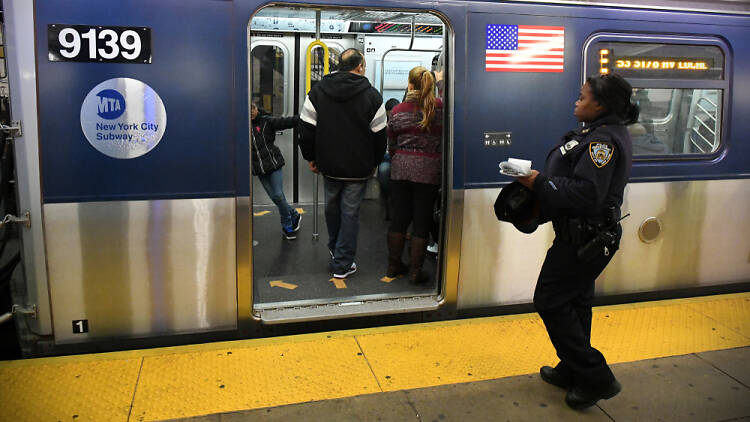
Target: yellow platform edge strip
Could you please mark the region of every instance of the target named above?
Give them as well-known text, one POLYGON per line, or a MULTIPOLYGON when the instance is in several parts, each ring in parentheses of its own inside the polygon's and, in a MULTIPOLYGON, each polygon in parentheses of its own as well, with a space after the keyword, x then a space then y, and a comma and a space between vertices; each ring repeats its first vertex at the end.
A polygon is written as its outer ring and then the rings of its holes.
MULTIPOLYGON (((85 362, 101 360, 112 360, 129 359, 173 354, 253 347, 283 343, 296 343, 331 338, 350 337, 373 334, 399 332, 421 329, 429 327, 460 326, 486 322, 511 321, 521 319, 537 319, 539 314, 533 313, 518 314, 420 323, 325 332, 303 334, 287 336, 216 342, 208 343, 122 351, 26 359, 7 361, 0 361, 0 368, 7 368, 55 364, 71 362, 85 362)), ((750 298, 750 292, 736 293, 676 299, 670 299, 594 307, 594 311, 602 312, 610 310, 630 309, 711 302, 729 299, 750 298)))
MULTIPOLYGON (((212 414, 374 393, 499 378, 536 372, 541 364, 554 364, 556 359, 542 322, 536 313, 523 314, 319 333, 109 353, 0 362, 0 376, 8 381, 0 386, 0 396, 13 399, 0 404, 0 414, 12 415, 14 420, 156 420, 212 414), (43 406, 33 399, 41 395, 47 398, 43 406)), ((750 293, 731 294, 596 307, 593 315, 592 344, 603 352, 610 364, 745 346, 750 345, 750 293)))

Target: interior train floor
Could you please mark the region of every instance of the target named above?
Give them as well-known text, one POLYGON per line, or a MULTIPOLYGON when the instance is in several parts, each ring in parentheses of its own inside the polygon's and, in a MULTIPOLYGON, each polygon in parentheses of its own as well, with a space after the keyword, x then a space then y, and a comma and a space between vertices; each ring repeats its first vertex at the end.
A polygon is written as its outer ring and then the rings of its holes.
MULTIPOLYGON (((386 236, 389 222, 385 220, 385 214, 380 200, 363 200, 360 211, 360 227, 356 257, 357 271, 343 282, 334 284, 330 270, 330 256, 327 246, 328 238, 323 203, 319 204, 318 226, 319 240, 313 240, 314 214, 312 205, 296 205, 302 212, 301 228, 295 240, 288 240, 283 236, 279 220, 278 209, 274 206, 253 206, 253 245, 254 303, 263 304, 296 301, 340 301, 348 298, 377 297, 397 297, 434 294, 437 290, 436 273, 436 259, 426 257, 423 269, 430 277, 430 281, 422 285, 411 285, 404 275, 393 280, 385 278, 387 259, 386 236)), ((406 261, 408 242, 403 255, 406 261)))

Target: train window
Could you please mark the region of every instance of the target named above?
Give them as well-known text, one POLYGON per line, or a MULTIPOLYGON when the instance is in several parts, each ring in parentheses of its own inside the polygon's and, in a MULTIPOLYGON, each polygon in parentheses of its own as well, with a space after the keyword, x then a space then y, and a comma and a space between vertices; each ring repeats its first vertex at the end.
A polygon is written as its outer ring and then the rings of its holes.
MULTIPOLYGON (((313 84, 321 79, 324 75, 324 51, 322 47, 318 46, 312 49, 311 56, 311 83, 313 84)), ((329 72, 332 73, 338 70, 338 62, 341 52, 342 51, 334 47, 328 46, 329 58, 329 72)))
POLYGON ((628 127, 633 141, 633 153, 636 159, 689 158, 715 154, 721 147, 722 114, 724 101, 724 91, 727 87, 724 52, 717 41, 699 39, 699 44, 694 43, 696 38, 683 40, 679 37, 670 37, 663 42, 641 42, 647 37, 631 35, 604 35, 593 37, 585 47, 586 65, 586 75, 617 73, 626 78, 633 87, 633 98, 641 110, 639 121, 628 127))
POLYGON ((638 122, 628 127, 633 141, 633 152, 634 156, 653 155, 707 154, 718 151, 720 142, 722 91, 717 89, 678 89, 634 88, 634 99, 641 109, 641 114, 638 122))
POLYGON ((251 97, 253 102, 266 111, 274 115, 280 115, 284 113, 284 53, 282 49, 276 46, 262 45, 252 48, 252 93, 251 97))

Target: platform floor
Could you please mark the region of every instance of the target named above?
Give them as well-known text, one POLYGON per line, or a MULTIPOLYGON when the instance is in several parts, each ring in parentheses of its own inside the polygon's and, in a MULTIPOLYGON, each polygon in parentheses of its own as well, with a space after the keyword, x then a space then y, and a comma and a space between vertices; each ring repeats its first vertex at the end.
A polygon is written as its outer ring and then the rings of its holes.
POLYGON ((563 402, 565 391, 544 383, 536 374, 516 376, 498 379, 367 395, 338 399, 180 419, 175 421, 207 422, 284 421, 399 421, 429 422, 452 421, 587 421, 617 422, 636 421, 750 421, 750 348, 740 348, 611 365, 623 387, 621 394, 582 412, 569 409, 563 402))
POLYGON ((554 351, 536 313, 451 321, 122 352, 0 362, 0 421, 147 421, 200 417, 204 420, 418 420, 568 420, 727 421, 750 417, 750 293, 695 298, 602 307, 595 308, 591 342, 604 353, 624 387, 620 395, 584 412, 572 412, 563 402, 564 393, 542 382, 536 373, 541 365, 556 363, 554 351))

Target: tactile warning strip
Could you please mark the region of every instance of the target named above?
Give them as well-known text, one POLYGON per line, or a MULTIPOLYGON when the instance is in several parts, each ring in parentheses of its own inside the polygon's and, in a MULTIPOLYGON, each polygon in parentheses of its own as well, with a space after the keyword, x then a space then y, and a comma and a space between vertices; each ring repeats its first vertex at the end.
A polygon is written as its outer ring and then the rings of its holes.
POLYGON ((729 328, 746 337, 750 338, 750 296, 742 298, 719 300, 698 304, 688 305, 692 309, 709 317, 717 323, 729 328))
POLYGON ((0 421, 127 421, 141 364, 141 358, 134 359, 53 364, 45 365, 13 367, 0 367, 0 421))
POLYGON ((538 362, 550 362, 554 360, 555 352, 549 341, 541 320, 531 315, 525 315, 512 319, 507 319, 501 324, 492 319, 470 324, 456 324, 444 326, 426 326, 405 332, 382 333, 356 336, 360 343, 384 391, 389 391, 489 379, 528 373, 538 370, 538 362))
POLYGON ((145 357, 131 418, 136 421, 156 420, 263 407, 381 392, 354 338, 350 337, 289 344, 267 345, 242 349, 230 349, 162 356, 145 357))
MULTIPOLYGON (((556 358, 541 321, 536 314, 517 315, 367 329, 92 355, 38 359, 0 363, 0 420, 19 421, 61 420, 144 421, 185 417, 406 389, 489 379, 536 372, 541 365, 556 363, 556 358)), ((624 362, 750 345, 750 293, 737 294, 603 307, 593 310, 592 344, 603 352, 610 363, 624 362)))

